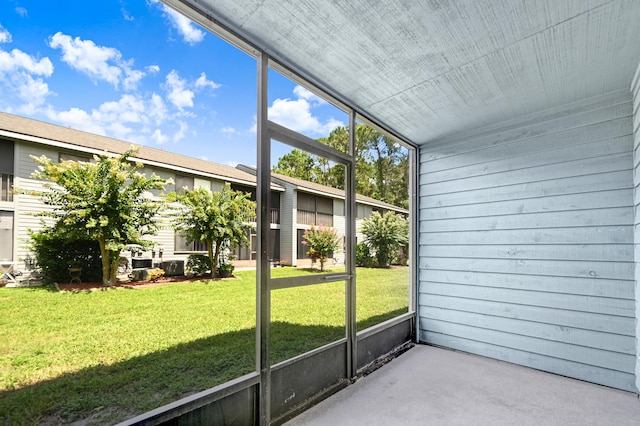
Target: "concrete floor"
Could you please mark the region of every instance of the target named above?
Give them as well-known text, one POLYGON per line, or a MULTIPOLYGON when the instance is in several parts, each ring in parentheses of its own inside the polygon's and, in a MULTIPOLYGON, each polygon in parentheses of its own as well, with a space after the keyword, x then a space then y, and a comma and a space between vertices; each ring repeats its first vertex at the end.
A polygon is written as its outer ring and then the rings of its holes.
POLYGON ((637 395, 486 358, 423 345, 418 345, 388 364, 293 419, 286 425, 329 425, 333 426, 354 425, 614 425, 640 425, 640 402, 637 395))

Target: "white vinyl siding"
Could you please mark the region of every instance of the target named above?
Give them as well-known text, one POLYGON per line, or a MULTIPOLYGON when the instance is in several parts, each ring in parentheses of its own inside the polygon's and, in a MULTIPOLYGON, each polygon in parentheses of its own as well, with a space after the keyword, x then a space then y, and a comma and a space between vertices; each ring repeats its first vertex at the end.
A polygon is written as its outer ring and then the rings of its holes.
POLYGON ((632 103, 628 91, 621 91, 437 142, 420 150, 419 203, 419 340, 466 351, 630 391, 635 391, 636 339, 634 281, 634 243, 632 103))
MULTIPOLYGON (((633 127, 634 139, 633 146, 634 206, 635 215, 634 222, 634 246, 636 253, 640 253, 640 64, 631 87, 633 99, 633 127)), ((636 335, 636 364, 635 368, 636 376, 636 388, 640 391, 640 338, 640 298, 640 289, 638 286, 640 282, 640 255, 635 255, 635 275, 636 291, 635 295, 636 325, 635 331, 636 335)))

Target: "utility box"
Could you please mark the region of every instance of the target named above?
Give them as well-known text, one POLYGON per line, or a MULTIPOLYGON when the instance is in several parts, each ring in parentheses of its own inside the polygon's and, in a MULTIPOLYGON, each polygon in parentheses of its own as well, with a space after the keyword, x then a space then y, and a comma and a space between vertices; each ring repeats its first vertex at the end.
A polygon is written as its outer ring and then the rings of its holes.
POLYGON ((133 258, 131 259, 132 269, 147 268, 152 268, 152 259, 150 258, 133 258))
POLYGON ((168 261, 162 261, 161 267, 165 272, 165 276, 184 276, 184 260, 170 260, 168 261))
POLYGON ((144 268, 134 268, 131 275, 132 277, 132 281, 144 281, 148 280, 148 269, 144 268))

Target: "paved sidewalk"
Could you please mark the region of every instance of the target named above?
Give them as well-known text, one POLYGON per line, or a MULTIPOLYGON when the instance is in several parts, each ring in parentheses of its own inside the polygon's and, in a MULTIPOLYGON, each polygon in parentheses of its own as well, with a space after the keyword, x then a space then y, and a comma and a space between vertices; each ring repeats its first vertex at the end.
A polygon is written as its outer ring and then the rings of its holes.
POLYGON ((291 420, 287 425, 329 425, 333 426, 354 425, 577 425, 640 425, 640 399, 634 394, 559 376, 486 358, 423 345, 418 345, 373 373, 291 420))

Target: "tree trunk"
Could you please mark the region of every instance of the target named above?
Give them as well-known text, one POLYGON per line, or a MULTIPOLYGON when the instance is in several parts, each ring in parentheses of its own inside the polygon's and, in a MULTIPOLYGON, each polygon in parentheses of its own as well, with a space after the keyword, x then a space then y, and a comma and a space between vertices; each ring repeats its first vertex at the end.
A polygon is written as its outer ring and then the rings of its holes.
POLYGON ((110 262, 110 252, 107 251, 105 247, 105 238, 101 236, 98 240, 100 250, 102 265, 102 283, 107 286, 112 285, 110 278, 111 263, 110 262))
POLYGON ((217 278, 218 274, 218 261, 222 245, 223 240, 218 240, 220 241, 216 241, 215 248, 215 252, 212 261, 213 266, 211 267, 215 269, 215 275, 217 278))
POLYGON ((117 272, 119 264, 120 251, 116 251, 110 251, 109 253, 109 257, 111 262, 110 267, 110 273, 109 280, 112 284, 113 285, 117 284, 117 272))
MULTIPOLYGON (((213 241, 211 240, 207 240, 207 246, 211 269, 211 278, 215 278, 217 273, 217 256, 215 262, 214 260, 213 245, 213 241)), ((217 249, 217 243, 216 245, 216 251, 217 249)))

